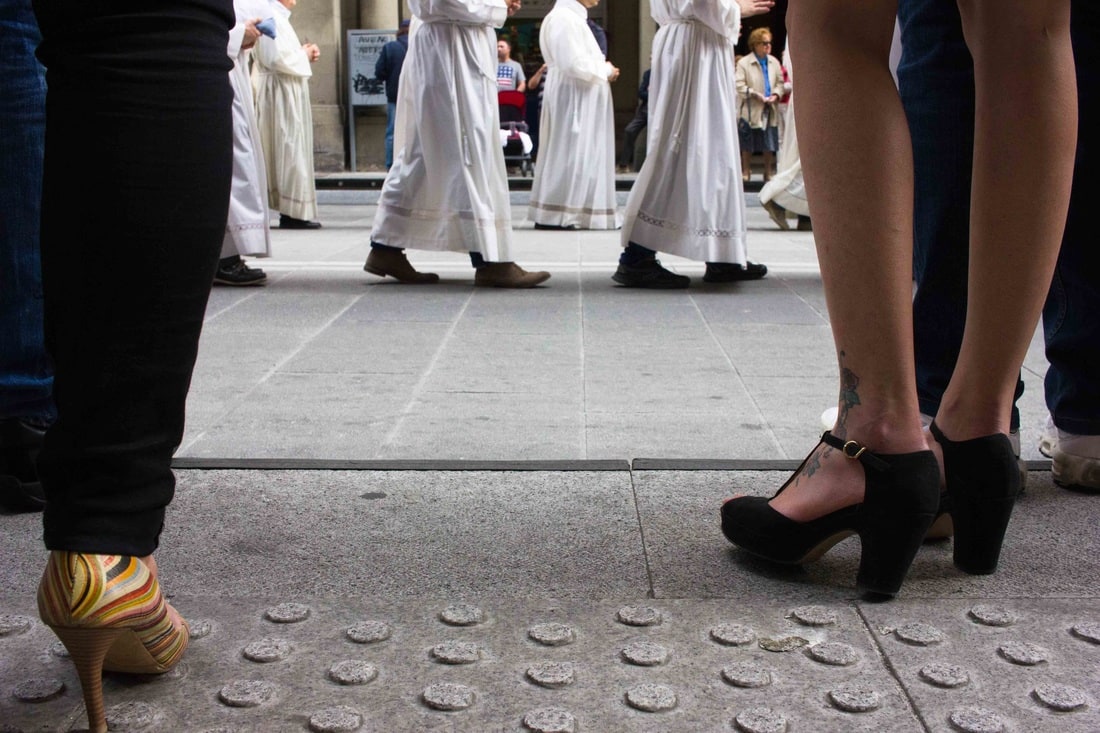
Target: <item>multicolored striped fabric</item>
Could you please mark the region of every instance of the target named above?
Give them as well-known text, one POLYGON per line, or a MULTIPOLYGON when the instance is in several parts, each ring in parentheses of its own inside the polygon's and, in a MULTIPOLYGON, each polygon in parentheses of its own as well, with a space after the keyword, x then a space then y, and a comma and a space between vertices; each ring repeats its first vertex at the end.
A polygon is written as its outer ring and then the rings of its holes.
POLYGON ((52 551, 38 591, 39 614, 44 623, 52 627, 87 629, 127 629, 133 633, 121 636, 108 653, 104 668, 113 671, 148 673, 164 672, 174 666, 187 646, 189 635, 186 625, 175 626, 158 583, 146 565, 133 557, 52 551))

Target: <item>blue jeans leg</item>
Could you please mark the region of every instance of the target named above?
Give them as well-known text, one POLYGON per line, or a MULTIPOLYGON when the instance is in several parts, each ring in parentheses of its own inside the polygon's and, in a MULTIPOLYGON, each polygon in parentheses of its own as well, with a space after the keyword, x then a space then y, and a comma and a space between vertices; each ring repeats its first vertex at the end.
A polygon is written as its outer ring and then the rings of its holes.
POLYGON ((1090 208, 1093 204, 1086 187, 1100 164, 1100 152, 1096 130, 1100 120, 1100 49, 1097 42, 1100 31, 1100 10, 1092 0, 1075 0, 1072 4, 1071 29, 1077 72, 1079 108, 1079 134, 1073 186, 1065 233, 1051 289, 1043 314, 1047 357, 1050 364, 1045 381, 1046 402, 1057 426, 1063 430, 1079 435, 1100 435, 1100 317, 1100 251, 1095 242, 1090 208))
POLYGON ((53 419, 52 376, 44 345, 42 288, 39 245, 41 196, 45 122, 45 72, 34 56, 40 37, 30 0, 0 0, 0 100, 0 272, 0 418, 26 418, 45 423, 53 419))
POLYGON ((394 143, 394 136, 396 112, 396 103, 387 102, 387 125, 385 135, 385 163, 387 170, 392 166, 394 153, 393 147, 394 143))

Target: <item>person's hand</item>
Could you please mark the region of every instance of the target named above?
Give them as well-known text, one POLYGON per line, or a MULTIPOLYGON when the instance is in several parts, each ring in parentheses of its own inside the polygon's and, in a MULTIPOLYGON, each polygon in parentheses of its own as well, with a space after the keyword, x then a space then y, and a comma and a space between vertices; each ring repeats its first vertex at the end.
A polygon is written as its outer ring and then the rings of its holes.
POLYGON ((258 41, 261 35, 259 31, 256 27, 257 23, 262 22, 262 18, 255 18, 245 22, 245 26, 244 35, 241 47, 244 50, 251 49, 258 41))
POLYGON ((507 0, 507 14, 509 17, 514 15, 518 11, 521 9, 522 4, 522 0, 507 0))
POLYGON ((778 102, 780 96, 776 94, 773 94, 768 97, 765 100, 766 103, 770 104, 778 102))
POLYGON ((305 51, 310 62, 316 62, 320 57, 320 49, 315 43, 307 43, 302 46, 304 51, 305 51))
POLYGON ((741 16, 744 18, 763 14, 769 12, 775 4, 773 0, 737 0, 741 10, 741 16))
POLYGON ((619 77, 621 72, 619 68, 611 64, 611 72, 608 78, 609 82, 615 82, 619 77))

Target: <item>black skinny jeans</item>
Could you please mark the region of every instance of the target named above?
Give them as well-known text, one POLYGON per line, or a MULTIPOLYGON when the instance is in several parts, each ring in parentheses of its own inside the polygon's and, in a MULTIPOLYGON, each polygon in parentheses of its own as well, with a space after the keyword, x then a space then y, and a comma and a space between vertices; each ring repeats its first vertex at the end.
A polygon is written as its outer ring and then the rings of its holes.
POLYGON ((228 80, 227 33, 235 20, 231 0, 181 0, 173 2, 138 0, 35 0, 35 10, 44 39, 37 54, 47 68, 47 112, 41 236, 47 347, 54 362, 58 421, 48 433, 39 466, 48 501, 43 522, 48 549, 143 556, 154 551, 175 486, 170 460, 183 435, 184 409, 208 296, 225 231, 231 171, 231 90, 228 80))

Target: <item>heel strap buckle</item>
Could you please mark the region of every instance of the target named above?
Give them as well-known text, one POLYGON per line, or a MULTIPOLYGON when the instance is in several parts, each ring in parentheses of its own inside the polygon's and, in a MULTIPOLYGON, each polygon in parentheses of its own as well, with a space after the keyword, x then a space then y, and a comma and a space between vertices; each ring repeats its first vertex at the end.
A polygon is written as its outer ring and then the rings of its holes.
POLYGON ((822 442, 838 450, 847 457, 859 461, 865 465, 880 471, 884 471, 890 469, 890 464, 872 452, 865 446, 854 440, 844 441, 833 435, 829 430, 822 435, 822 442))

